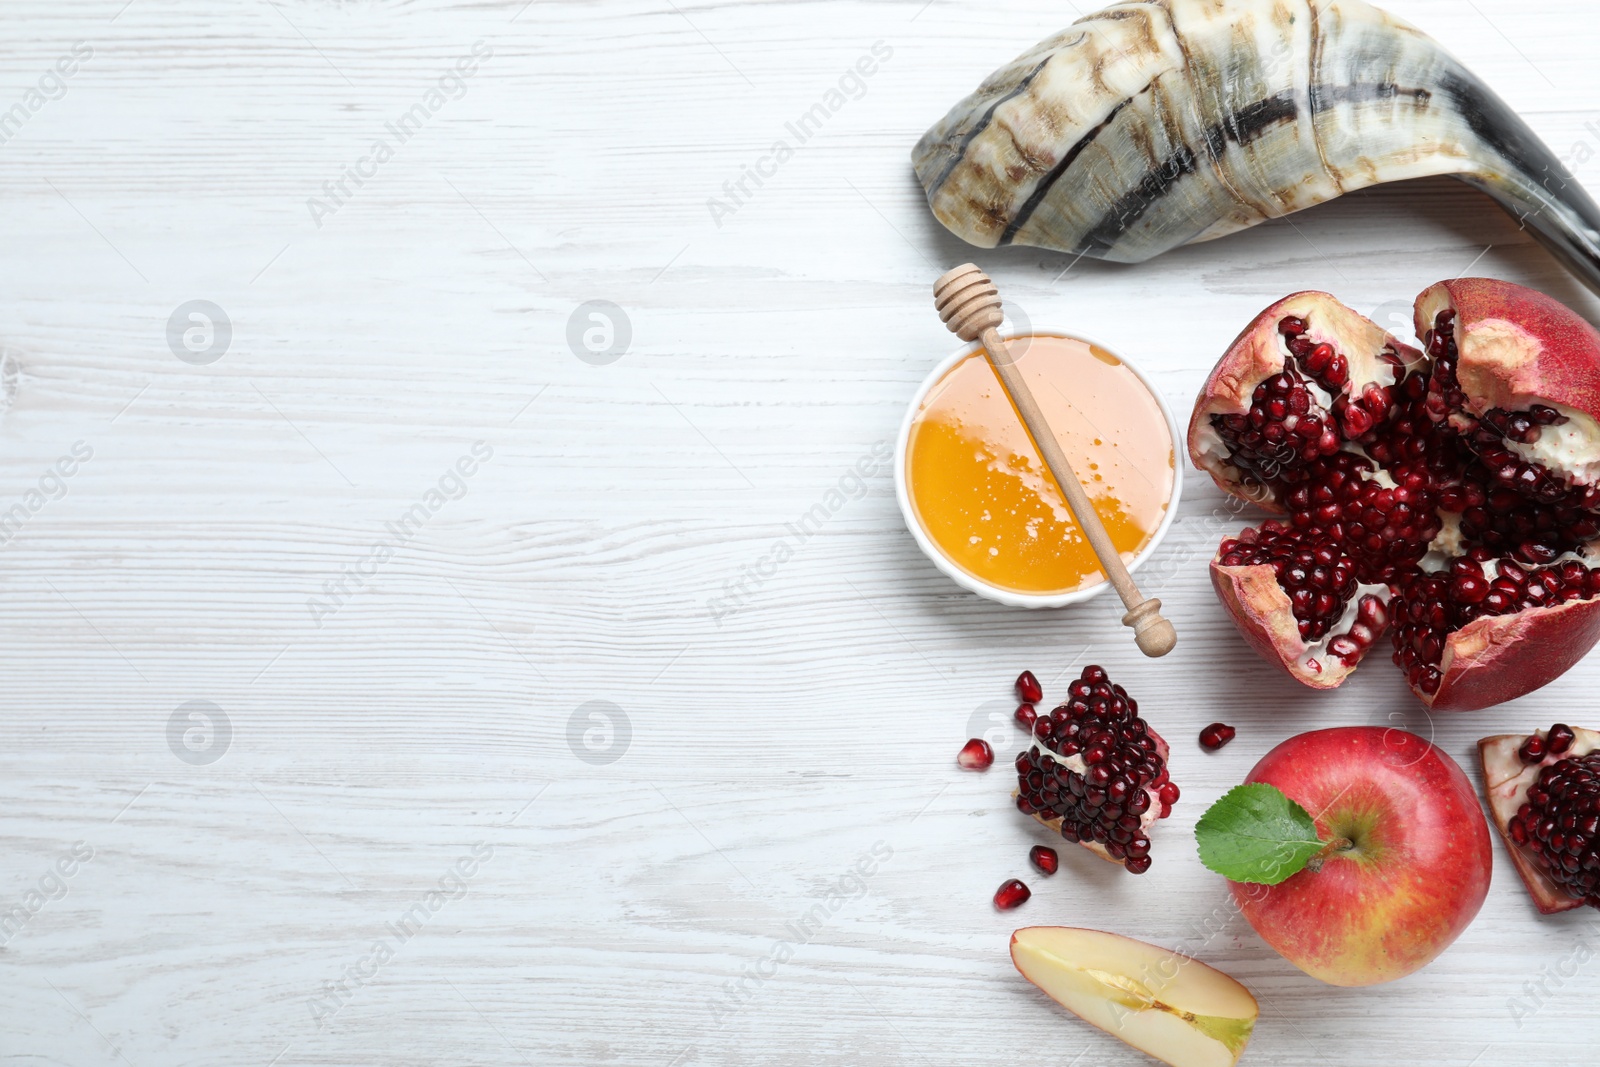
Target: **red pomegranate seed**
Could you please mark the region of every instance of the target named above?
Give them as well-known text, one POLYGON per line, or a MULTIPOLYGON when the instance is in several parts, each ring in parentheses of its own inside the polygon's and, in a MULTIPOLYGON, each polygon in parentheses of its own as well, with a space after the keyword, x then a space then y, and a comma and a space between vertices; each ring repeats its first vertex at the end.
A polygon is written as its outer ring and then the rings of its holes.
POLYGON ((994 763, 994 756, 991 747, 985 740, 975 738, 968 741, 958 754, 957 762, 960 767, 967 770, 986 770, 994 763))
POLYGON ((1219 722, 1211 724, 1202 730, 1199 736, 1200 744, 1208 750, 1218 750, 1231 741, 1236 735, 1236 730, 1230 726, 1219 722))
POLYGON ((1020 700, 1029 704, 1036 704, 1042 700, 1043 694, 1040 684, 1032 672, 1024 670, 1015 681, 1015 691, 1020 700))
POLYGON ((1546 747, 1548 752, 1553 755, 1562 755, 1569 750, 1575 739, 1575 734, 1571 727, 1565 724, 1558 723, 1551 726, 1546 735, 1546 747))
POLYGON ((1037 719, 1037 711, 1032 703, 1024 703, 1019 705, 1014 714, 1015 721, 1025 730, 1031 734, 1034 724, 1037 719))
POLYGON ((1012 910, 1024 903, 1031 897, 1031 891, 1023 882, 1017 879, 1010 879, 999 887, 994 895, 994 904, 997 909, 1004 911, 1012 910))
POLYGON ((1046 846, 1036 845, 1030 850, 1029 857, 1033 865, 1045 875, 1052 875, 1058 872, 1059 858, 1055 850, 1046 846))

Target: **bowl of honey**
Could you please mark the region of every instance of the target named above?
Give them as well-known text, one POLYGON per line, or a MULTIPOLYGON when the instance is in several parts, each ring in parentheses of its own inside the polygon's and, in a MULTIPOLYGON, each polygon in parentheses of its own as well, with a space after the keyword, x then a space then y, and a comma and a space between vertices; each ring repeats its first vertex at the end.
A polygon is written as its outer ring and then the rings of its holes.
MULTIPOLYGON (((1090 599, 1110 584, 979 343, 958 350, 933 370, 913 398, 899 434, 895 470, 898 501, 908 527, 930 561, 963 588, 1012 607, 1061 607, 1090 599)), ((1152 555, 1176 516, 1181 488, 1175 459, 1179 430, 1159 392, 1136 368, 1103 346, 1080 336, 1038 330, 1001 335, 1130 572, 1152 555)))

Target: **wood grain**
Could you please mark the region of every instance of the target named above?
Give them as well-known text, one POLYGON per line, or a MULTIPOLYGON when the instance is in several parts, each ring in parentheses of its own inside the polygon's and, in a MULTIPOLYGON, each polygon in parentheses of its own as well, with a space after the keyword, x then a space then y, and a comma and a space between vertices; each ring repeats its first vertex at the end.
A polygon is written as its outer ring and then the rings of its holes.
MULTIPOLYGON (((1109 600, 1058 613, 1012 612, 959 592, 921 557, 900 523, 886 467, 856 484, 850 472, 893 434, 914 386, 952 346, 926 301, 930 280, 972 254, 929 217, 907 163, 914 138, 992 68, 1077 15, 1022 0, 776 3, 245 3, 225 11, 186 0, 8 5, 0 104, 19 99, 80 40, 94 55, 2 146, 0 512, 22 499, 81 440, 94 454, 1 548, 0 914, 20 904, 80 841, 94 853, 0 950, 0 1055, 6 1063, 259 1067, 307 1064, 940 1064, 1147 1062, 1061 1014, 1013 973, 1004 946, 1015 922, 1080 922, 1187 949, 1238 976, 1263 1002, 1249 1064, 1591 1063, 1600 964, 1547 978, 1600 935, 1589 912, 1538 919, 1502 856, 1484 914, 1435 966, 1382 992, 1329 990, 1284 964, 1234 916, 1190 846, 1193 820, 1275 742, 1304 727, 1370 721, 1417 728, 1466 762, 1478 736, 1564 719, 1594 725, 1595 660, 1540 693, 1491 712, 1428 720, 1384 666, 1314 700, 1246 651, 1210 595, 1200 562, 1241 518, 1193 471, 1164 555, 1140 576, 1185 636, 1171 658, 1147 663, 1120 635, 1109 600), (1009 810, 1003 773, 960 774, 952 760, 964 738, 988 729, 1006 753, 1009 680, 1027 666, 1047 684, 1094 660, 1128 683, 1171 738, 1183 796, 1141 880, 1076 854, 1013 916, 987 903, 1041 833, 1009 810), (880 40, 893 52, 848 105, 729 216, 707 206, 880 40), (308 206, 481 40, 493 54, 318 227, 308 206), (480 842, 493 854, 319 1027, 315 1005, 480 842), (327 615, 314 605, 481 440, 494 454, 327 615), (201 298, 225 309, 234 339, 209 366, 176 359, 166 329, 175 308, 201 298), (568 348, 568 317, 591 299, 621 306, 633 333, 622 359, 595 366, 568 348), (232 731, 220 760, 185 763, 169 743, 169 720, 191 700, 215 704, 232 731), (843 504, 770 575, 748 578, 794 521, 841 488, 843 504), (840 901, 774 969, 776 944, 833 892, 840 901), (1240 738, 1214 757, 1181 740, 1220 717, 1240 738), (1519 1029, 1509 1001, 1543 980, 1543 1007, 1519 1029), (878 842, 891 851, 857 887, 851 873, 878 842), (730 1013, 726 985, 770 969, 730 1013)), ((1147 371, 1181 411, 1219 351, 1260 307, 1293 288, 1324 288, 1374 312, 1468 269, 1541 287, 1596 317, 1600 308, 1489 201, 1449 181, 1381 189, 1132 269, 1022 249, 979 255, 1017 315, 1108 341, 1147 371)), ((1393 0, 1392 9, 1437 34, 1557 147, 1594 153, 1600 27, 1579 0, 1393 0)), ((1573 167, 1592 190, 1600 173, 1588 156, 1573 167)))

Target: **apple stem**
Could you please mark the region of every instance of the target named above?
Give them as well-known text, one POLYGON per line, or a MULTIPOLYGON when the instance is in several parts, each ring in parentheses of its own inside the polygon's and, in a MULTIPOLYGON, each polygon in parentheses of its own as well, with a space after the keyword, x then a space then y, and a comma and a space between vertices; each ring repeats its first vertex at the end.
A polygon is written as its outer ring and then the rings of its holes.
POLYGON ((1320 850, 1307 860, 1305 867, 1314 873, 1319 872, 1326 858, 1336 852, 1349 850, 1354 847, 1353 841, 1345 837, 1337 837, 1323 844, 1320 850))

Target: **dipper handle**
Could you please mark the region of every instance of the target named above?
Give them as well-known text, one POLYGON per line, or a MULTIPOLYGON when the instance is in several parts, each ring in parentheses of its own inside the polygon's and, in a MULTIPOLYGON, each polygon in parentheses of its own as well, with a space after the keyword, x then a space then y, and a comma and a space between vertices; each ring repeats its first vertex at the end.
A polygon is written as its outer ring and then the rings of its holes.
POLYGON ((1116 549, 1010 353, 995 331, 1003 320, 1002 303, 995 285, 981 269, 970 263, 950 271, 936 281, 934 291, 936 307, 948 328, 963 340, 981 342, 987 356, 1098 559, 1102 569, 1127 608, 1122 622, 1133 629, 1138 647, 1149 657, 1160 657, 1171 651, 1178 639, 1173 625, 1160 615, 1160 600, 1142 596, 1116 549))

